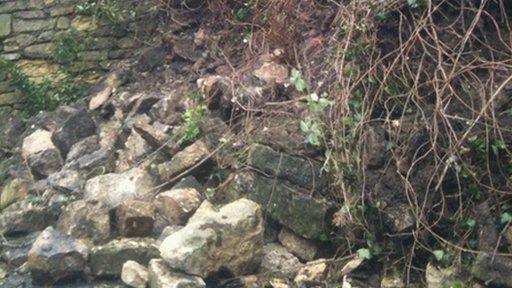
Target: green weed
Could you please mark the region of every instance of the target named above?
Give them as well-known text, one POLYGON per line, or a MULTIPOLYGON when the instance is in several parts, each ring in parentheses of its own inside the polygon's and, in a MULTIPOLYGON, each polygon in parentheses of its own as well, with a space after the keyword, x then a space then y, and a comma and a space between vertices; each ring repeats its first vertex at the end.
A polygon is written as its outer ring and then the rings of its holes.
POLYGON ((197 106, 192 108, 187 109, 182 116, 183 124, 178 128, 178 132, 176 134, 177 142, 180 144, 184 144, 189 143, 196 139, 199 136, 201 124, 203 123, 206 110, 206 106, 202 105, 197 106))
POLYGON ((73 30, 67 32, 63 32, 57 35, 55 39, 55 48, 53 52, 53 57, 56 62, 60 64, 68 64, 75 60, 80 52, 85 48, 77 32, 73 30))
POLYGON ((0 60, 0 74, 7 74, 10 84, 14 87, 16 92, 20 94, 22 98, 21 104, 22 106, 21 111, 24 116, 30 116, 35 114, 40 111, 47 110, 53 110, 62 104, 70 104, 85 96, 87 87, 83 84, 75 81, 68 75, 64 75, 63 79, 56 83, 51 83, 48 79, 41 83, 37 83, 33 81, 10 61, 4 60, 0 60))
POLYGON ((136 13, 134 10, 126 8, 120 0, 103 0, 101 1, 88 1, 75 5, 75 11, 79 14, 93 16, 101 20, 108 22, 112 24, 119 24, 123 23, 128 20, 134 18, 136 13))

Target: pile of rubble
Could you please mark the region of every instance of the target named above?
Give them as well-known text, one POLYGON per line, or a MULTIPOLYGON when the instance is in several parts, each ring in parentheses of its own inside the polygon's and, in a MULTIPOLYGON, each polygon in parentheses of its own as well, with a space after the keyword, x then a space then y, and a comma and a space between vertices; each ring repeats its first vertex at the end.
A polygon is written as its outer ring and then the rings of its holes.
MULTIPOLYGON (((0 198, 1 209, 0 226, 5 239, 2 245, 2 282, 10 287, 20 286, 115 282, 120 280, 132 287, 210 287, 218 285, 250 286, 272 282, 274 286, 312 284, 325 282, 330 274, 331 262, 323 258, 333 256, 327 240, 332 236, 330 223, 336 206, 321 197, 327 190, 328 180, 321 172, 321 164, 311 160, 280 152, 269 146, 255 143, 237 143, 235 135, 216 112, 220 107, 211 107, 201 124, 201 133, 194 142, 180 143, 172 136, 181 123, 181 115, 190 105, 187 96, 193 93, 188 81, 168 80, 178 84, 148 90, 135 85, 122 85, 129 69, 140 69, 142 59, 136 65, 109 73, 92 89, 90 97, 71 106, 63 106, 52 112, 43 112, 30 119, 26 125, 10 125, 12 153, 1 162, 2 178, 5 182, 0 198), (219 182, 213 180, 220 169, 226 176, 219 182)), ((210 95, 225 80, 219 76, 210 76, 199 80, 199 88, 210 95)), ((261 79, 272 78, 272 70, 256 72, 261 79)), ((180 57, 185 65, 191 65, 190 61, 180 57)), ((161 53, 153 49, 147 53, 161 53)))

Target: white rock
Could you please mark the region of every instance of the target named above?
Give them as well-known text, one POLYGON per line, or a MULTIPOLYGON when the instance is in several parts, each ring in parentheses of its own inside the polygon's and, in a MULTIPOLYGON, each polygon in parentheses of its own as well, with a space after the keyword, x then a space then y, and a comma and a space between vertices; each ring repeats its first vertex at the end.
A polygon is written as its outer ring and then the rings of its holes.
POLYGON ((187 275, 177 272, 171 271, 162 259, 152 259, 149 263, 149 284, 150 288, 180 288, 184 287, 189 288, 200 288, 207 287, 205 283, 201 278, 194 276, 187 275))
POLYGON ((329 268, 327 264, 326 259, 320 259, 306 263, 298 272, 294 280, 295 283, 300 287, 307 284, 321 284, 326 279, 328 272, 329 268))
POLYGON ((289 251, 301 259, 308 261, 310 261, 314 259, 317 253, 318 248, 313 241, 304 238, 297 235, 291 231, 285 228, 283 228, 280 232, 278 236, 279 242, 289 251))
POLYGON ((168 263, 171 268, 185 272, 189 274, 205 277, 224 268, 236 275, 248 274, 256 270, 261 260, 261 250, 263 243, 263 219, 259 205, 252 201, 245 199, 240 199, 221 208, 218 212, 214 211, 190 222, 182 229, 171 235, 164 240, 160 247, 161 256, 168 263))
POLYGON ((154 202, 158 212, 172 225, 185 225, 188 219, 196 210, 200 205, 202 201, 202 197, 200 193, 197 189, 191 187, 189 188, 179 188, 161 193, 157 196, 154 202))
POLYGON ((152 178, 146 171, 138 168, 134 168, 132 169, 120 174, 112 173, 95 177, 87 181, 84 190, 84 199, 88 201, 91 200, 102 202, 111 208, 114 208, 118 206, 124 201, 130 199, 144 199, 148 197, 151 192, 152 186, 152 178))
POLYGON ((26 160, 30 156, 49 149, 56 149, 56 147, 53 143, 51 139, 52 133, 46 130, 38 129, 23 140, 22 149, 22 157, 26 160))
POLYGON ((138 288, 146 288, 149 278, 148 269, 135 261, 129 260, 123 264, 121 276, 121 280, 127 285, 131 287, 138 288))
POLYGON ((214 213, 216 212, 215 208, 212 203, 206 200, 204 201, 203 201, 199 207, 192 216, 192 217, 189 218, 188 223, 189 224, 196 222, 200 222, 209 217, 214 213))
POLYGON ((62 157, 59 150, 54 144, 51 139, 52 133, 39 129, 34 132, 23 140, 22 149, 21 153, 28 166, 30 167, 33 174, 38 178, 46 178, 47 176, 60 170, 63 164, 62 157))
POLYGON ((426 280, 428 288, 440 288, 444 287, 449 281, 453 279, 457 272, 455 268, 453 267, 442 269, 443 268, 438 268, 431 263, 428 263, 426 270, 426 280))
POLYGON ((289 252, 286 248, 279 244, 275 243, 264 245, 263 250, 263 258, 261 264, 261 271, 273 274, 291 279, 293 279, 296 275, 301 266, 299 259, 289 252))
POLYGON ((31 248, 28 254, 28 268, 35 284, 47 285, 61 281, 69 280, 83 275, 85 271, 89 252, 89 247, 82 242, 66 235, 62 234, 50 226, 43 231, 38 237, 31 248))

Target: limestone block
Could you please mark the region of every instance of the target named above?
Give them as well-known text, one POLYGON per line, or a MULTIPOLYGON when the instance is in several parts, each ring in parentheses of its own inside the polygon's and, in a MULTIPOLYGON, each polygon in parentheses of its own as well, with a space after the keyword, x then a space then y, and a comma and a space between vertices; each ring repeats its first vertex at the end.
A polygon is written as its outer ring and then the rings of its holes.
POLYGON ((108 52, 107 50, 103 50, 101 51, 87 51, 81 52, 78 54, 78 58, 85 61, 95 61, 106 60, 108 57, 108 52))
POLYGON ((25 57, 33 59, 48 59, 52 57, 54 49, 54 44, 52 43, 44 43, 42 44, 36 44, 25 48, 22 54, 25 57))
POLYGON ((56 6, 51 8, 50 11, 50 15, 53 17, 67 15, 72 14, 74 11, 74 7, 71 5, 67 5, 69 6, 56 6))
POLYGON ((68 17, 62 16, 64 17, 60 17, 57 19, 57 23, 56 25, 57 29, 68 29, 70 26, 71 21, 70 21, 68 17))
POLYGON ((71 27, 77 30, 78 31, 92 31, 97 29, 98 27, 97 21, 92 17, 86 16, 76 16, 71 22, 71 27))
POLYGON ((5 54, 1 54, 0 57, 1 58, 6 60, 13 61, 20 59, 21 55, 18 53, 3 53, 5 54))
POLYGON ((21 60, 17 62, 18 68, 22 70, 28 77, 37 81, 45 77, 51 78, 52 75, 56 75, 58 73, 59 69, 58 65, 50 63, 49 61, 39 60, 21 60))
POLYGON ((12 16, 8 14, 1 14, 0 17, 0 38, 2 38, 8 36, 11 32, 12 20, 12 16))
POLYGON ((17 33, 22 32, 28 32, 41 31, 50 30, 54 28, 55 26, 55 19, 34 19, 30 20, 24 19, 14 19, 12 26, 12 28, 13 32, 17 33))
POLYGON ((32 19, 45 18, 46 14, 43 11, 39 10, 32 10, 30 11, 24 11, 16 12, 12 15, 16 18, 27 19, 32 19))

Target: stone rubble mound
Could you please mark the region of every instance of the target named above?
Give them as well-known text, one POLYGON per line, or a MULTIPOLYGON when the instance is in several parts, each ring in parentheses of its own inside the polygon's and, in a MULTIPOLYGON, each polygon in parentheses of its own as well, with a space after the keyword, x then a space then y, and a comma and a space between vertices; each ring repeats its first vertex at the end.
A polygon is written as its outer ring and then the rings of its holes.
MULTIPOLYGON (((190 84, 190 75, 178 72, 179 67, 144 62, 155 57, 165 57, 158 53, 154 55, 143 55, 136 61, 102 78, 86 100, 36 115, 17 131, 10 131, 13 155, 0 161, 0 210, 0 229, 4 237, 0 257, 0 283, 6 287, 58 286, 77 287, 122 283, 131 287, 245 287, 254 284, 282 283, 292 287, 301 283, 320 283, 327 279, 329 265, 306 263, 330 256, 326 244, 333 235, 330 222, 336 205, 323 199, 328 187, 328 180, 321 171, 321 163, 290 153, 280 153, 272 142, 261 139, 237 143, 236 134, 228 126, 221 107, 210 104, 199 124, 199 134, 185 142, 175 137, 183 128, 183 112, 194 108, 189 97, 200 90, 207 98, 219 88, 225 89, 227 84, 225 76, 204 74, 196 86, 190 84), (141 65, 156 67, 152 73, 141 74, 141 79, 117 79, 139 70, 141 65), (165 83, 156 84, 160 75, 168 75, 165 83), (304 268, 320 266, 315 273, 304 268)), ((277 63, 268 63, 254 74, 260 81, 247 91, 269 91, 282 84, 288 73, 288 67, 277 63)), ((174 56, 181 65, 188 67, 206 57, 203 48, 194 44, 192 37, 175 37, 174 56)))

